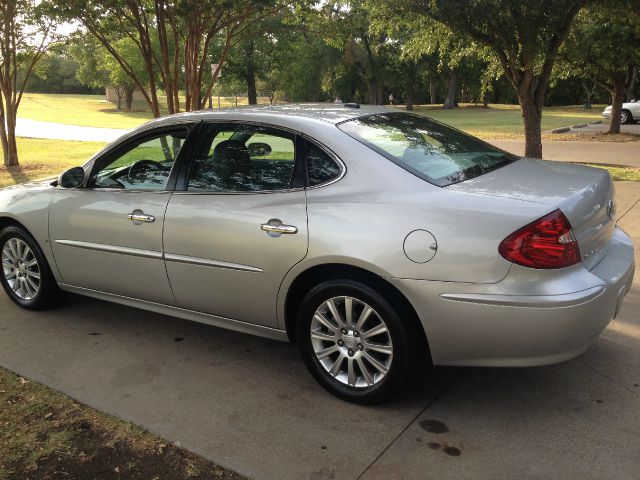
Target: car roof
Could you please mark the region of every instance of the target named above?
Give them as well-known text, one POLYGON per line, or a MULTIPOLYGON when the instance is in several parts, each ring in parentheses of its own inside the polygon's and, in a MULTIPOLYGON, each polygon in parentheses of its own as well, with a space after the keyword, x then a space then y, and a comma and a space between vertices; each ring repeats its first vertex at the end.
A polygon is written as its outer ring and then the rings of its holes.
POLYGON ((233 107, 186 112, 168 116, 153 120, 144 125, 150 125, 158 126, 165 123, 169 124, 178 122, 203 121, 240 120, 252 120, 259 116, 261 121, 273 121, 280 124, 284 118, 308 119, 323 122, 334 125, 340 122, 372 114, 393 112, 397 110, 381 106, 369 105, 362 105, 357 107, 349 106, 359 104, 309 103, 295 104, 258 105, 233 107))

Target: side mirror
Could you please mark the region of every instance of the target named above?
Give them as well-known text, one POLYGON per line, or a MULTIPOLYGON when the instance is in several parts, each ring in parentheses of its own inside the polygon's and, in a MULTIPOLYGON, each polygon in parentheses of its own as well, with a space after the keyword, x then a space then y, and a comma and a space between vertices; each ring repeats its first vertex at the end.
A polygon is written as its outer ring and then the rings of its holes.
POLYGON ((65 188, 76 188, 82 185, 85 175, 85 170, 81 167, 74 167, 62 173, 58 178, 58 186, 65 188))
POLYGON ((250 153, 250 156, 254 157, 258 157, 267 156, 272 152, 272 148, 269 144, 260 142, 255 142, 247 145, 247 147, 250 153))

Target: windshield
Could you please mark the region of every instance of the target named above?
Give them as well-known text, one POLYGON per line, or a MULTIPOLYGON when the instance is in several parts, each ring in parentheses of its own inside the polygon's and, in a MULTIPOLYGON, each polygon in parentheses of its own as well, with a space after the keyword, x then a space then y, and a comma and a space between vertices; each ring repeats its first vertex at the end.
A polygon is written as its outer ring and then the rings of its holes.
POLYGON ((419 115, 404 113, 386 113, 366 116, 346 121, 338 125, 341 130, 420 178, 439 186, 446 186, 479 176, 513 162, 519 158, 453 128, 419 115))

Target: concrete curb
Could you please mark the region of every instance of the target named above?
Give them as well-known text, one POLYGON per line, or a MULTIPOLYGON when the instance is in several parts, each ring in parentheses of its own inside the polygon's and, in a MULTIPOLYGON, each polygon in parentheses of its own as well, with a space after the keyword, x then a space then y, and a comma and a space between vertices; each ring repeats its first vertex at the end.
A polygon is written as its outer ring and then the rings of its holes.
POLYGON ((564 133, 570 131, 570 127, 566 126, 568 127, 563 127, 557 128, 552 130, 551 133, 564 133))

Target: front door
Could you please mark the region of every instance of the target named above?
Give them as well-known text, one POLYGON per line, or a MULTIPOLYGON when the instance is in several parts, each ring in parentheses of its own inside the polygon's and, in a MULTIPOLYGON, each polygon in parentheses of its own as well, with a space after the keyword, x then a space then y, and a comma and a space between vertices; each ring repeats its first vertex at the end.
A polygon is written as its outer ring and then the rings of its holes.
POLYGON ((168 187, 172 169, 188 133, 186 126, 147 134, 130 141, 126 145, 96 161, 85 188, 60 190, 50 208, 50 239, 56 264, 64 284, 165 304, 175 304, 164 266, 162 243, 162 232, 166 209, 171 193, 168 187))
POLYGON ((276 300, 280 285, 287 271, 304 258, 307 248, 306 196, 301 179, 297 179, 296 136, 288 132, 255 126, 234 124, 226 126, 209 125, 195 154, 182 192, 176 191, 170 199, 165 219, 164 242, 167 272, 179 307, 269 327, 276 327, 276 300))

